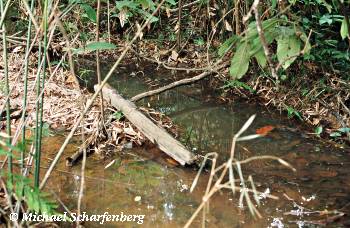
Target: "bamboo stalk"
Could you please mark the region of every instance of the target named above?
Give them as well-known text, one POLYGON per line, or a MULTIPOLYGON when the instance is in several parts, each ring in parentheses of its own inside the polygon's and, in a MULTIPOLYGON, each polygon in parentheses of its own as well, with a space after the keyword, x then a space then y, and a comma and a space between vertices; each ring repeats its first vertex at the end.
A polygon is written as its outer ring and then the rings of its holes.
POLYGON ((110 25, 110 4, 109 0, 107 0, 107 25, 108 35, 108 39, 109 43, 111 42, 111 38, 110 25))
POLYGON ((37 111, 37 117, 39 117, 39 121, 37 118, 37 128, 39 124, 39 128, 36 129, 37 133, 36 136, 39 138, 36 138, 36 149, 35 153, 36 155, 35 166, 34 185, 35 187, 39 187, 40 168, 41 152, 42 129, 43 125, 43 109, 44 97, 44 93, 40 94, 40 86, 43 90, 44 90, 46 74, 46 55, 48 47, 47 46, 48 41, 47 37, 48 23, 48 0, 44 1, 43 23, 43 31, 44 41, 43 56, 42 77, 41 81, 40 81, 40 76, 38 82, 37 80, 38 86, 38 92, 39 90, 38 96, 40 96, 40 98, 37 107, 40 106, 36 111, 37 111))
MULTIPOLYGON (((1 27, 3 31, 2 35, 3 53, 4 70, 5 86, 5 95, 9 97, 10 93, 9 83, 8 70, 8 55, 7 50, 6 31, 6 27, 4 23, 3 22, 1 27)), ((11 142, 11 129, 10 108, 10 100, 9 98, 6 102, 6 125, 7 133, 9 137, 7 138, 7 142, 10 146, 11 142)), ((9 180, 11 184, 13 180, 12 173, 13 169, 12 164, 12 152, 9 148, 8 167, 9 180)), ((0 3, 0 9, 1 13, 5 19, 6 13, 4 8, 4 4, 3 0, 1 0, 0 3)), ((10 1, 8 0, 6 6, 8 5, 10 1)))
MULTIPOLYGON (((2 27, 6 16, 7 11, 9 7, 11 1, 9 0, 8 0, 5 6, 6 7, 2 7, 3 9, 1 10, 1 14, 2 16, 0 20, 0 27, 2 27)), ((3 0, 2 3, 3 5, 3 0)))
MULTIPOLYGON (((24 87, 23 106, 23 110, 22 114, 21 121, 25 122, 24 121, 26 114, 27 99, 28 91, 28 69, 29 57, 30 51, 29 51, 31 39, 31 32, 32 22, 29 18, 27 35, 26 44, 25 58, 24 75, 23 74, 24 82, 24 87)), ((24 167, 24 158, 26 150, 25 146, 21 152, 21 171, 23 171, 24 167)), ((26 134, 25 136, 26 130, 26 125, 24 124, 22 128, 22 143, 25 143, 26 139, 26 134)), ((35 0, 32 0, 31 3, 30 10, 33 11, 34 5, 35 0)))
MULTIPOLYGON (((97 4, 96 23, 96 42, 99 42, 99 38, 100 20, 100 12, 101 4, 100 0, 97 0, 97 4)), ((99 87, 101 84, 101 74, 100 65, 99 50, 97 50, 96 53, 96 71, 98 83, 99 87)), ((103 95, 101 90, 100 95, 100 109, 102 117, 101 122, 102 120, 102 124, 104 127, 104 112, 103 99, 103 95)))

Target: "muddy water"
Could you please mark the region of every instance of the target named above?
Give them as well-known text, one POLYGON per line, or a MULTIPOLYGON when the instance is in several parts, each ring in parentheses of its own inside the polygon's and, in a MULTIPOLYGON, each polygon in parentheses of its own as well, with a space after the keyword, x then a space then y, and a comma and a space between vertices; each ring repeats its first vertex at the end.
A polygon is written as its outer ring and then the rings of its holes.
MULTIPOLYGON (((251 174, 259 191, 268 191, 279 197, 279 200, 264 199, 258 209, 263 218, 254 220, 246 206, 240 207, 238 196, 225 191, 214 196, 210 204, 210 213, 207 217, 209 227, 311 227, 309 222, 322 223, 328 217, 315 214, 306 215, 299 212, 308 211, 340 210, 344 212, 350 212, 349 151, 322 143, 302 134, 296 129, 299 123, 283 118, 278 114, 256 105, 238 101, 228 105, 217 105, 209 98, 204 81, 201 85, 181 87, 152 98, 140 101, 137 105, 153 107, 171 117, 182 129, 181 140, 196 153, 204 155, 209 152, 218 152, 221 160, 227 158, 231 146, 230 142, 233 135, 252 114, 257 114, 257 118, 246 134, 254 133, 256 129, 268 125, 277 127, 265 137, 238 144, 236 153, 239 160, 258 155, 273 155, 281 157, 290 163, 298 170, 294 173, 275 162, 261 161, 248 164, 242 168, 245 177, 251 174), (289 215, 297 211, 298 215, 289 215)), ((145 215, 143 225, 147 227, 182 227, 200 203, 208 178, 207 174, 203 174, 193 194, 188 191, 197 172, 192 168, 172 167, 149 156, 147 149, 137 148, 125 150, 109 160, 101 160, 96 153, 87 160, 85 193, 82 206, 86 214, 102 214, 106 211, 110 214, 136 214, 145 215), (112 166, 105 168, 112 160, 116 160, 112 166)), ((147 79, 133 68, 122 68, 109 83, 127 97, 150 89, 148 81, 164 83, 169 72, 144 69, 147 79)), ((69 208, 75 209, 80 185, 80 165, 68 169, 62 161, 51 180, 48 188, 55 192, 69 208)), ((48 158, 52 158, 63 141, 63 136, 47 138, 45 150, 48 158)), ((135 222, 105 223, 104 227, 135 227, 139 225, 135 222)), ((326 226, 342 227, 350 223, 349 218, 343 217, 340 222, 326 226)), ((77 150, 73 142, 66 152, 67 156, 77 150)), ((99 227, 98 223, 88 223, 86 227, 99 227)), ((201 220, 197 219, 192 227, 199 227, 201 220)))

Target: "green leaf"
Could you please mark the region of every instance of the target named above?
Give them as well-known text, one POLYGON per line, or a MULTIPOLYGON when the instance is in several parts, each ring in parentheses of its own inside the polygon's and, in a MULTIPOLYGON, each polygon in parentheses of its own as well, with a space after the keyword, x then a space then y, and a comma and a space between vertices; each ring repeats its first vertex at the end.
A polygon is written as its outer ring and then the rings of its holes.
POLYGON ((266 56, 263 49, 262 49, 254 55, 255 58, 260 66, 263 68, 266 66, 267 62, 266 56))
POLYGON ((155 8, 155 3, 153 1, 149 0, 138 0, 139 4, 141 4, 143 9, 149 9, 153 11, 155 8))
POLYGON ((87 16, 92 22, 96 23, 96 12, 90 5, 86 4, 81 4, 81 6, 84 10, 87 16))
POLYGON ((242 88, 249 91, 249 92, 254 93, 255 91, 255 90, 245 83, 237 80, 230 80, 228 83, 221 87, 221 88, 225 89, 226 88, 233 88, 237 87, 242 88))
MULTIPOLYGON (((248 30, 246 36, 241 40, 244 41, 251 40, 257 37, 258 35, 258 34, 255 21, 253 22, 251 22, 248 26, 248 30)), ((279 21, 280 20, 276 19, 272 18, 273 19, 269 19, 262 22, 262 26, 264 31, 265 32, 269 30, 274 28, 275 26, 279 21)))
POLYGON ((315 133, 315 134, 319 136, 323 131, 323 127, 322 126, 318 126, 317 128, 316 126, 315 133))
POLYGON ((297 57, 298 54, 300 53, 301 45, 300 39, 294 35, 292 36, 281 36, 281 37, 277 39, 277 57, 279 62, 284 64, 281 66, 285 69, 286 69, 294 62, 297 57))
POLYGON ((229 70, 231 75, 233 79, 240 79, 248 70, 249 66, 250 54, 249 56, 250 46, 248 42, 243 42, 245 43, 240 44, 234 56, 231 61, 231 65, 229 70))
POLYGON ((145 11, 141 9, 137 11, 139 12, 139 13, 143 15, 143 16, 146 21, 149 17, 150 19, 150 23, 153 23, 158 21, 159 19, 146 11, 145 11))
POLYGON ((287 109, 287 114, 288 118, 291 118, 295 116, 296 117, 300 120, 303 121, 303 120, 299 112, 294 109, 294 108, 288 106, 286 107, 287 109))
POLYGON ((271 0, 271 3, 272 7, 271 5, 272 9, 275 9, 277 5, 277 0, 271 0))
POLYGON ((220 57, 221 57, 229 51, 232 47, 238 40, 238 36, 234 35, 228 39, 222 44, 218 50, 218 53, 220 57))
MULTIPOLYGON (((272 43, 279 35, 279 29, 274 28, 276 27, 271 27, 267 29, 266 29, 264 34, 265 36, 266 41, 268 45, 272 43)), ((259 36, 256 37, 256 38, 252 40, 251 44, 251 48, 250 55, 253 56, 260 51, 263 51, 263 47, 261 43, 261 40, 259 36)))
POLYGON ((111 43, 105 42, 92 42, 88 44, 83 48, 74 49, 73 52, 73 54, 78 54, 87 53, 92 51, 101 50, 106 50, 115 49, 117 46, 111 43))
POLYGON ((332 132, 330 135, 330 137, 340 137, 341 135, 341 133, 337 132, 332 132))
POLYGON ((121 111, 120 111, 118 111, 114 113, 114 115, 117 121, 118 121, 125 116, 124 115, 121 111))
POLYGON ((329 25, 331 25, 333 21, 332 19, 332 15, 326 14, 322 16, 319 20, 319 24, 321 25, 327 23, 329 25))
POLYGON ((347 22, 345 17, 342 22, 340 32, 342 39, 345 39, 349 34, 347 22))
POLYGON ((342 128, 339 128, 337 131, 344 133, 350 133, 350 128, 346 127, 342 128))
POLYGON ((116 1, 116 6, 119 11, 123 9, 125 6, 125 8, 129 8, 134 10, 138 8, 137 7, 138 5, 133 1, 128 0, 125 0, 121 1, 116 1))

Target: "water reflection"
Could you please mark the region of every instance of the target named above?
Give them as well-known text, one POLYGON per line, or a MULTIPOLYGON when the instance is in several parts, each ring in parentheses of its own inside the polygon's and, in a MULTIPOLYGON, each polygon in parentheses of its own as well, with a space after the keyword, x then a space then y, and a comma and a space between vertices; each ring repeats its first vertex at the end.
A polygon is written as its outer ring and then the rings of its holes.
MULTIPOLYGON (((214 151, 219 153, 222 160, 228 156, 233 135, 252 114, 258 113, 256 120, 246 134, 252 134, 257 129, 266 125, 274 125, 276 129, 267 136, 253 141, 239 143, 237 149, 237 158, 242 159, 257 155, 276 155, 291 163, 297 169, 297 173, 290 172, 276 162, 266 161, 258 161, 243 167, 243 173, 252 175, 259 191, 268 189, 274 194, 280 197, 279 201, 263 200, 263 204, 259 209, 264 218, 260 220, 253 220, 243 204, 243 210, 238 208, 238 199, 228 192, 220 193, 214 196, 210 204, 209 227, 303 227, 308 226, 303 215, 290 213, 299 209, 298 205, 309 210, 342 209, 349 212, 350 192, 349 171, 350 158, 346 154, 345 150, 338 150, 306 137, 302 136, 300 132, 291 130, 297 123, 281 118, 279 114, 270 113, 262 107, 242 102, 235 102, 229 105, 221 106, 208 101, 206 93, 194 86, 188 86, 169 91, 163 94, 138 102, 139 106, 150 106, 159 110, 170 116, 182 129, 181 140, 194 150, 202 154, 214 151)), ((87 213, 102 213, 106 211, 117 214, 121 212, 145 214, 144 224, 148 227, 180 227, 186 222, 199 204, 205 190, 208 176, 204 174, 200 179, 194 193, 190 194, 188 190, 196 173, 194 169, 170 168, 148 159, 143 148, 135 148, 116 156, 119 161, 107 169, 103 167, 111 161, 100 161, 96 156, 88 159, 86 174, 87 176, 83 207, 87 213), (135 202, 137 196, 141 197, 141 201, 135 202)), ((51 180, 50 187, 56 190, 70 208, 75 208, 80 181, 80 166, 69 169, 70 175, 57 172, 51 180)), ((125 72, 120 72, 109 82, 120 92, 129 97, 150 89, 138 76, 131 77, 126 69, 125 72)), ((165 72, 152 71, 152 78, 163 77, 165 72)), ((307 218, 315 221, 325 218, 319 215, 307 218)), ((123 227, 132 227, 136 224, 112 224, 123 227)), ((47 151, 56 152, 51 143, 47 151)), ((194 226, 200 226, 200 220, 195 220, 194 226)), ((62 163, 60 169, 67 170, 62 163)), ((97 224, 88 224, 93 228, 97 224)))

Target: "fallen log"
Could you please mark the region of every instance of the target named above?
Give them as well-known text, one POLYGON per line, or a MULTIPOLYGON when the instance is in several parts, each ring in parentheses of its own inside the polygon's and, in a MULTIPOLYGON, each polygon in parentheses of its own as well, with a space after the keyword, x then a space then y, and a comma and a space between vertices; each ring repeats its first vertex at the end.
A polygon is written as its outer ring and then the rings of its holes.
MULTIPOLYGON (((194 163, 195 155, 191 152, 183 145, 177 140, 170 135, 166 130, 158 126, 154 123, 138 110, 135 104, 125 99, 114 89, 107 84, 107 85, 102 88, 103 98, 114 107, 119 110, 122 111, 126 118, 132 123, 153 143, 158 146, 160 150, 161 150, 178 162, 182 165, 194 163)), ((98 89, 98 85, 94 85, 95 91, 98 89)))

